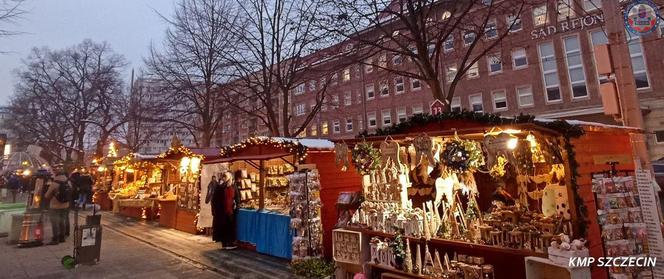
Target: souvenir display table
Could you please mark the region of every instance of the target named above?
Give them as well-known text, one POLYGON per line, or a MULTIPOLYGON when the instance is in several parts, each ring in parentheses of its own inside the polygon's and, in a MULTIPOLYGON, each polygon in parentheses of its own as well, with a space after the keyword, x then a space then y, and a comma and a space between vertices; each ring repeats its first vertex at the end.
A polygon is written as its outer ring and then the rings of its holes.
MULTIPOLYGON (((584 122, 543 120, 525 116, 513 118, 464 111, 430 115, 416 115, 407 121, 383 130, 372 137, 336 143, 337 159, 351 155, 350 162, 341 161, 338 168, 347 169, 352 164, 362 177, 361 184, 364 200, 352 216, 333 237, 334 257, 339 266, 351 275, 361 269, 369 272, 366 277, 414 278, 526 278, 526 257, 550 258, 553 262, 563 262, 571 257, 601 256, 622 251, 604 238, 593 210, 602 210, 635 206, 623 198, 610 202, 617 194, 599 190, 603 207, 597 207, 591 179, 593 173, 606 170, 608 161, 631 156, 630 133, 641 133, 635 129, 584 122), (611 140, 615 145, 597 144, 611 140)), ((619 239, 637 237, 635 252, 646 253, 645 235, 630 227, 632 234, 621 234, 619 239)), ((611 270, 626 275, 648 274, 649 270, 611 270)), ((597 268, 592 271, 593 278, 608 278, 608 270, 597 268)), ((620 164, 620 168, 635 168, 629 159, 620 164)), ((658 239, 648 240, 649 244, 660 248, 661 234, 658 239)), ((603 230, 614 229, 615 217, 603 230)), ((645 212, 642 206, 635 211, 645 212)), ((609 223, 601 219, 599 225, 609 223)))
POLYGON ((237 232, 238 240, 255 245, 257 252, 282 258, 291 259, 292 255, 292 249, 291 245, 293 237, 290 227, 290 223, 291 219, 285 215, 268 211, 261 211, 250 209, 239 209, 237 217, 237 232))

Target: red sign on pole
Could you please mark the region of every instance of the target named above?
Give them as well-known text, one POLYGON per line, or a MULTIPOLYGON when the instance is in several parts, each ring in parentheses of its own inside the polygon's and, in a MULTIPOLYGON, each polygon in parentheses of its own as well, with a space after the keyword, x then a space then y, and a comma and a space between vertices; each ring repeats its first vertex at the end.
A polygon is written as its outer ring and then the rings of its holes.
POLYGON ((445 106, 444 105, 440 100, 436 99, 435 101, 431 103, 430 108, 431 115, 435 115, 442 114, 444 110, 445 106))

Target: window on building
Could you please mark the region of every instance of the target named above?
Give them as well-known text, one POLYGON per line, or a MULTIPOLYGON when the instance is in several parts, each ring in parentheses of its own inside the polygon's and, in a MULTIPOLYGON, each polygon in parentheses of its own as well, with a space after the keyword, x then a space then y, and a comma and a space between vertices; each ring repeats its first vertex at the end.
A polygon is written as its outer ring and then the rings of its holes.
POLYGON ((332 105, 333 109, 338 109, 340 106, 340 99, 338 95, 333 95, 332 98, 332 105))
POLYGON ((379 90, 381 97, 388 96, 389 94, 389 87, 387 81, 381 81, 379 84, 379 90))
POLYGON ((517 94, 517 99, 519 107, 530 107, 534 105, 534 99, 533 95, 532 88, 531 86, 521 86, 516 88, 517 94))
POLYGON ((357 90, 356 93, 356 103, 358 104, 362 104, 363 99, 362 95, 362 90, 357 90))
POLYGON ((557 13, 558 11, 558 20, 559 22, 569 20, 567 19, 571 18, 575 17, 574 8, 571 6, 575 3, 571 0, 558 0, 558 5, 557 3, 558 8, 557 13))
POLYGON ((454 50, 454 36, 451 34, 450 33, 448 37, 444 42, 443 47, 443 51, 445 52, 449 52, 453 50, 454 50))
POLYGON ((340 123, 338 120, 334 120, 333 123, 333 133, 335 134, 339 134, 341 132, 340 123))
POLYGON ((375 93, 374 84, 369 84, 365 86, 366 93, 368 101, 375 98, 375 93))
POLYGON ((351 77, 351 72, 350 68, 345 68, 342 73, 342 78, 344 82, 349 81, 350 81, 351 77))
POLYGON ((309 91, 313 91, 312 92, 317 90, 317 87, 316 80, 313 80, 309 82, 309 91))
POLYGON ((507 91, 503 90, 492 91, 493 107, 495 111, 503 111, 508 109, 508 104, 507 99, 506 92, 507 91))
POLYGON ((557 65, 555 55, 554 47, 552 42, 546 42, 539 44, 540 63, 542 69, 543 79, 545 87, 545 94, 547 102, 552 102, 561 101, 562 97, 560 91, 559 81, 557 69, 557 65))
POLYGON ((323 121, 321 125, 321 134, 323 135, 327 135, 329 134, 328 123, 327 121, 323 121))
POLYGON ((451 64, 446 67, 445 75, 446 73, 446 79, 448 83, 453 81, 455 78, 457 74, 458 69, 456 64, 451 64))
POLYGON ((421 89, 421 82, 420 80, 415 78, 412 78, 410 79, 411 83, 411 90, 415 91, 421 89))
POLYGON ((368 126, 370 128, 374 128, 377 126, 376 113, 374 112, 369 112, 368 114, 367 112, 367 116, 368 126))
POLYGON ((466 74, 467 79, 471 79, 478 78, 479 76, 479 69, 478 62, 474 62, 467 71, 466 74))
POLYGON ((398 123, 401 123, 406 121, 407 120, 407 116, 406 109, 405 107, 401 107, 397 109, 397 117, 398 123))
POLYGON ((344 93, 344 104, 345 106, 349 106, 352 105, 352 93, 349 91, 348 91, 344 93))
POLYGON ((441 16, 441 20, 445 21, 446 20, 450 18, 451 16, 451 12, 448 11, 444 11, 441 16))
POLYGON ((492 74, 498 73, 502 72, 502 60, 500 54, 501 53, 496 53, 487 56, 487 61, 489 73, 492 74))
MULTIPOLYGON (((590 32, 591 42, 594 48, 596 45, 608 44, 608 39, 606 35, 603 30, 598 30, 590 32)), ((605 75, 598 75, 598 79, 600 83, 604 83, 609 81, 608 77, 605 75)), ((595 59, 595 63, 597 62, 596 57, 594 57, 595 59)))
POLYGON ((378 59, 378 66, 382 68, 386 68, 387 66, 387 58, 386 54, 381 54, 378 59))
POLYGON ((295 112, 296 116, 300 116, 305 114, 305 104, 301 103, 298 103, 295 108, 295 112))
POLYGON ((507 22, 509 28, 510 26, 510 32, 516 32, 522 30, 523 27, 522 26, 521 17, 520 19, 519 15, 510 15, 508 16, 507 17, 507 22))
POLYGON ((295 95, 299 95, 304 93, 305 91, 305 84, 303 83, 298 85, 297 85, 295 89, 295 95))
POLYGON ((464 46, 468 46, 472 44, 475 40, 476 38, 476 34, 474 31, 468 30, 463 32, 463 36, 464 46))
POLYGON ((469 96, 469 101, 472 111, 477 112, 482 112, 484 111, 483 106, 482 95, 480 94, 477 94, 469 96))
POLYGON ((664 144, 664 130, 659 130, 654 132, 655 134, 656 143, 660 144, 664 144))
POLYGON ((451 111, 455 112, 459 112, 462 110, 461 99, 458 95, 457 97, 453 97, 451 104, 451 111))
POLYGON ((548 5, 544 4, 543 5, 533 8, 533 25, 535 26, 539 26, 544 25, 548 23, 547 6, 548 5))
POLYGON ((332 75, 331 80, 331 85, 337 85, 338 83, 338 73, 336 72, 332 75))
POLYGON ((588 93, 586 85, 586 81, 579 40, 578 36, 571 36, 563 39, 569 76, 573 98, 580 98, 587 97, 588 93))
POLYGON ((497 22, 495 18, 493 18, 488 21, 485 27, 485 35, 486 39, 493 39, 497 37, 498 37, 497 22))
POLYGON ((635 36, 628 33, 627 36, 629 50, 632 64, 636 87, 638 89, 650 88, 649 82, 641 40, 641 37, 635 36))
POLYGON ((392 126, 392 121, 391 112, 390 110, 383 110, 382 113, 382 127, 392 126))
POLYGON ((353 120, 352 118, 348 118, 347 120, 346 118, 346 132, 353 132, 353 120))
POLYGON ((402 64, 402 60, 403 60, 401 55, 394 55, 392 60, 392 64, 395 65, 400 65, 402 64))
POLYGON ((423 109, 422 105, 416 105, 412 106, 412 113, 415 114, 421 114, 423 113, 423 109))
POLYGON ((310 135, 313 136, 317 136, 318 134, 318 128, 316 124, 312 124, 310 127, 310 135))
POLYGON ((516 70, 526 68, 528 67, 528 62, 525 48, 517 48, 512 51, 512 55, 513 69, 516 70))
POLYGON ((366 60, 365 61, 365 66, 364 64, 365 73, 372 73, 373 71, 373 63, 372 59, 368 59, 366 60))
POLYGON ((395 90, 396 94, 400 94, 404 92, 405 90, 404 82, 404 78, 400 76, 399 76, 395 78, 395 90))
POLYGON ((602 0, 583 0, 583 7, 585 11, 593 11, 599 9, 601 9, 602 4, 602 0))

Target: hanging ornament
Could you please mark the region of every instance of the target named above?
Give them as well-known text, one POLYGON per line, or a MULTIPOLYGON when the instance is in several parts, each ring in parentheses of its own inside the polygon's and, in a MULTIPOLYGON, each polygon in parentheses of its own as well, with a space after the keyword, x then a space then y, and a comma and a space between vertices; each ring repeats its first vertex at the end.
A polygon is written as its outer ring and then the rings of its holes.
POLYGON ((348 150, 349 152, 348 145, 345 143, 336 143, 335 146, 335 163, 337 167, 341 167, 342 172, 343 171, 347 171, 348 168, 350 164, 349 162, 348 155, 348 150))
POLYGON ((380 151, 382 164, 382 168, 386 168, 391 167, 400 170, 402 165, 400 159, 399 153, 400 147, 398 143, 394 141, 389 142, 387 140, 380 144, 380 151))
POLYGON ((364 175, 369 174, 372 170, 376 170, 380 168, 381 164, 380 152, 369 143, 363 142, 358 144, 353 148, 352 155, 352 160, 355 167, 360 174, 364 175))
POLYGON ((417 137, 413 140, 413 146, 415 147, 416 155, 415 164, 418 165, 420 164, 423 156, 425 156, 428 161, 429 166, 434 166, 435 162, 433 152, 433 142, 430 137, 426 135, 421 136, 417 137))

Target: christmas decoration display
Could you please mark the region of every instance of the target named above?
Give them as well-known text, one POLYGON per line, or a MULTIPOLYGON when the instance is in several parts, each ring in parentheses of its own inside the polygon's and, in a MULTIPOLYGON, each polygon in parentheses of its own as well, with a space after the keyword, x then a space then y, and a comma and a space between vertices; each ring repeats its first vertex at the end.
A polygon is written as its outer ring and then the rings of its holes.
POLYGON ((293 258, 294 260, 310 257, 316 257, 322 255, 322 233, 323 235, 321 220, 320 182, 318 172, 315 168, 291 174, 287 176, 290 183, 290 207, 291 227, 296 232, 293 238, 293 258))
POLYGON ((442 162, 448 167, 457 172, 464 172, 470 170, 479 168, 484 163, 482 151, 474 141, 454 139, 446 143, 441 155, 442 162))
POLYGON ((371 171, 379 169, 381 165, 381 160, 379 151, 373 147, 371 143, 364 142, 358 144, 353 148, 352 153, 352 160, 355 167, 360 174, 365 175, 370 173, 371 171))
POLYGON ((272 146, 276 148, 280 148, 288 151, 288 152, 296 155, 296 160, 299 162, 304 160, 307 156, 307 147, 297 142, 282 138, 266 137, 251 137, 241 142, 221 149, 220 154, 223 157, 227 157, 228 155, 251 146, 263 145, 266 146, 272 146))

